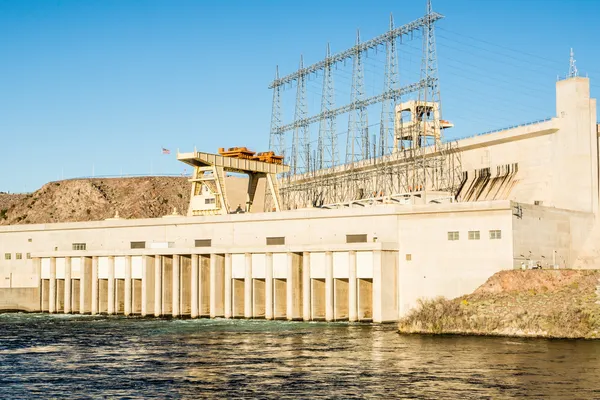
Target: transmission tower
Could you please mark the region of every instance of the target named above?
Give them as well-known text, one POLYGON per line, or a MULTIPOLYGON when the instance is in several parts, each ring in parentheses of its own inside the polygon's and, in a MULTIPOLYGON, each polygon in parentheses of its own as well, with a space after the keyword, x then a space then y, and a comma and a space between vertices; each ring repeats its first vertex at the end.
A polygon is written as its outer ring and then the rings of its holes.
MULTIPOLYGON (((379 157, 396 150, 396 144, 394 130, 394 125, 395 105, 397 101, 397 96, 391 94, 398 85, 398 66, 396 44, 396 38, 390 35, 389 39, 386 43, 386 59, 384 79, 384 93, 386 94, 382 103, 380 130, 379 157)), ((390 22, 389 26, 390 32, 394 30, 393 14, 390 14, 390 22)))
POLYGON ((351 93, 351 108, 349 114, 348 131, 346 151, 346 164, 351 164, 365 158, 367 150, 368 142, 367 134, 365 124, 365 107, 363 103, 365 91, 364 88, 364 72, 362 56, 362 51, 360 47, 360 31, 357 32, 355 51, 353 58, 352 84, 351 93))
MULTIPOLYGON (((290 167, 292 174, 307 172, 309 168, 310 151, 309 144, 309 130, 307 124, 301 123, 295 128, 293 137, 292 152, 292 156, 290 162, 290 167)), ((308 112, 306 96, 306 83, 307 77, 304 71, 303 58, 301 55, 299 66, 300 75, 298 78, 296 98, 296 102, 294 120, 298 121, 305 120, 308 112)))
MULTIPOLYGON (((281 125, 281 86, 276 86, 273 90, 273 98, 270 133, 269 149, 273 150, 276 154, 285 156, 285 137, 283 133, 278 130, 281 125)), ((279 71, 278 66, 276 68, 275 81, 279 80, 279 71)))
POLYGON ((331 57, 330 44, 327 45, 325 64, 323 79, 323 87, 321 103, 321 119, 319 129, 318 149, 319 159, 319 169, 332 167, 337 165, 336 132, 336 117, 329 112, 334 109, 335 101, 335 97, 331 57))

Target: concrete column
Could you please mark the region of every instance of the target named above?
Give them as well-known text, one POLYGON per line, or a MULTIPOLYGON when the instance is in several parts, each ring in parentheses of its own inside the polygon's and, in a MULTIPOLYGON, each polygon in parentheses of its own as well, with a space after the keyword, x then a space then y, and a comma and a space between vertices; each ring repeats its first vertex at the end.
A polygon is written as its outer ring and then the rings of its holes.
POLYGON ((71 257, 65 257, 65 267, 64 290, 64 313, 67 314, 71 313, 72 292, 71 275, 72 267, 71 257))
POLYGON ((224 283, 224 307, 225 305, 224 314, 225 318, 232 318, 232 254, 225 254, 225 260, 224 283))
POLYGON ((147 316, 148 310, 148 291, 147 293, 148 287, 148 256, 142 256, 142 281, 141 286, 142 284, 141 301, 141 316, 147 316))
POLYGON ((213 318, 224 315, 224 257, 220 254, 211 254, 210 261, 210 317, 213 318))
POLYGON ((294 286, 298 284, 295 280, 294 269, 294 253, 288 253, 287 256, 286 286, 286 318, 291 321, 294 317, 294 307, 298 300, 295 296, 294 286))
POLYGON ((357 297, 357 276, 356 251, 349 251, 349 285, 348 289, 349 293, 349 310, 348 314, 350 322, 354 322, 358 320, 357 297))
POLYGON ((92 260, 92 275, 91 298, 91 314, 94 315, 98 314, 99 291, 98 268, 98 257, 93 255, 92 260))
POLYGON ((325 256, 325 315, 326 321, 333 321, 334 317, 334 293, 333 270, 333 252, 326 252, 325 256))
POLYGON ((268 321, 273 319, 273 253, 266 253, 265 278, 265 317, 268 321))
POLYGON ((87 311, 86 306, 86 299, 89 295, 88 285, 90 280, 89 271, 89 258, 81 256, 80 259, 80 286, 79 288, 80 292, 79 305, 79 313, 84 315, 87 311))
POLYGON ((34 266, 38 282, 39 304, 39 311, 42 312, 43 310, 43 295, 44 297, 41 273, 41 259, 37 257, 34 257, 32 261, 34 266))
POLYGON ((161 316, 162 312, 162 256, 156 254, 154 257, 155 266, 154 295, 154 315, 157 317, 161 316))
POLYGON ((191 318, 197 318, 199 315, 199 256, 196 254, 192 254, 191 257, 191 318))
POLYGON ((177 318, 180 314, 180 288, 181 282, 180 275, 181 277, 180 266, 180 255, 173 255, 173 268, 172 291, 173 294, 172 299, 172 316, 177 318))
POLYGON ((244 291, 244 316, 249 319, 253 317, 253 309, 252 280, 252 254, 248 253, 245 253, 245 268, 244 291))
POLYGON ((108 314, 111 315, 115 314, 115 260, 114 256, 109 256, 108 259, 108 300, 107 302, 108 314))
POLYGON ((124 292, 125 290, 124 297, 124 315, 129 316, 132 311, 132 261, 131 256, 125 256, 125 271, 124 292))
POLYGON ((51 256, 50 261, 50 269, 49 290, 49 294, 48 309, 51 314, 56 312, 56 291, 57 293, 56 286, 56 258, 51 256))
POLYGON ((311 293, 310 270, 310 252, 303 252, 303 261, 302 280, 303 284, 302 287, 303 291, 302 295, 303 299, 303 308, 302 312, 304 321, 309 321, 311 318, 311 293))

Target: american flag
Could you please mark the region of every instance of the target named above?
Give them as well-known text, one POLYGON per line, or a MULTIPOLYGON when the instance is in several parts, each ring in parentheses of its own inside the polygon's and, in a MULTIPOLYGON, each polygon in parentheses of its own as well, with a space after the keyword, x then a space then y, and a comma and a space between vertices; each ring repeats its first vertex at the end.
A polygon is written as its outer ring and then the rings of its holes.
POLYGON ((162 150, 162 154, 170 154, 170 150, 163 147, 162 150))

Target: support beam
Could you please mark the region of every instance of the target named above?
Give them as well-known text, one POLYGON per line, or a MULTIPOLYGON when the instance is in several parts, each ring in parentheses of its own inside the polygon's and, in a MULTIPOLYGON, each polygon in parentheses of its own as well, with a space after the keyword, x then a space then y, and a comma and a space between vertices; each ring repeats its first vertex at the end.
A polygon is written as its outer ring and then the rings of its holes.
POLYGON ((224 318, 232 318, 232 254, 227 253, 224 260, 225 264, 224 279, 224 318))
POLYGON ((114 256, 108 256, 108 299, 107 304, 108 314, 111 315, 115 314, 115 260, 114 256))
POLYGON ((348 273, 349 280, 349 320, 350 322, 354 322, 358 320, 357 297, 357 266, 356 251, 349 251, 349 275, 348 273))
POLYGON ((52 314, 56 312, 56 294, 57 290, 56 289, 57 285, 56 280, 56 258, 51 256, 50 261, 50 268, 49 291, 49 298, 48 305, 49 313, 52 314))
POLYGON ((131 315, 132 311, 132 259, 130 255, 126 255, 125 258, 125 267, 124 296, 124 315, 127 316, 131 315))
POLYGON ((199 256, 196 254, 192 254, 191 257, 191 318, 198 318, 199 314, 199 256))
POLYGON ((141 316, 145 317, 154 311, 154 260, 152 256, 142 256, 142 278, 141 311, 141 316))
POLYGON ((172 316, 176 317, 180 316, 180 306, 181 302, 180 297, 180 284, 181 286, 180 278, 181 274, 180 263, 180 255, 173 255, 172 272, 173 270, 172 287, 172 316))
POLYGON ((92 260, 92 275, 91 298, 91 315, 98 315, 99 299, 99 291, 98 268, 98 257, 93 255, 92 260))
POLYGON ((158 317, 162 315, 162 269, 162 256, 156 254, 154 257, 155 272, 154 301, 154 316, 158 317))
POLYGON ((72 272, 72 266, 71 257, 65 257, 64 266, 65 270, 64 283, 64 314, 71 314, 72 294, 72 278, 71 280, 72 272))
POLYGON ((91 272, 91 268, 92 258, 83 256, 80 259, 80 288, 79 309, 79 313, 82 314, 91 313, 91 279, 92 281, 91 272))
POLYGON ((273 303, 273 253, 266 253, 265 262, 265 318, 268 320, 272 320, 274 316, 273 303))
POLYGON ((302 259, 303 267, 302 274, 302 278, 303 286, 302 284, 303 308, 303 320, 307 321, 311 320, 311 293, 310 270, 310 252, 304 252, 302 259))
POLYGON ((210 317, 212 318, 224 316, 224 254, 211 254, 210 259, 210 317))
POLYGON ((327 322, 334 321, 334 299, 333 266, 333 253, 329 251, 325 253, 325 318, 327 322))
POLYGON ((253 316, 253 298, 252 291, 253 287, 252 282, 252 253, 245 253, 245 268, 244 291, 244 317, 250 320, 253 316))

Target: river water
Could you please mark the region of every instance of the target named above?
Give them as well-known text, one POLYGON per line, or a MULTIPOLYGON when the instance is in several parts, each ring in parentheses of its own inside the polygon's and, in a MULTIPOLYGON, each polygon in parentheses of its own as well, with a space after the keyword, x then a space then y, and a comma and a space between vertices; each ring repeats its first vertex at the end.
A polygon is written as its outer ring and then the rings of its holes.
POLYGON ((354 398, 496 399, 525 398, 600 399, 600 341, 556 340, 445 336, 409 336, 397 334, 393 325, 381 326, 363 324, 282 322, 235 320, 180 320, 29 314, 0 314, 0 399, 39 398, 354 398))

